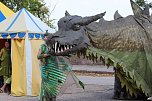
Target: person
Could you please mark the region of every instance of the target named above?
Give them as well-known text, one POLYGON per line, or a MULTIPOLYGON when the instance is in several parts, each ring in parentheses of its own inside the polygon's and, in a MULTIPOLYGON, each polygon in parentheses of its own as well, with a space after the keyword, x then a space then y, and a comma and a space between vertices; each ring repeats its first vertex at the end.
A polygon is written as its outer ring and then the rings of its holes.
POLYGON ((121 82, 118 76, 118 73, 121 71, 120 68, 118 68, 114 67, 114 72, 115 70, 114 75, 115 79, 114 82, 115 80, 114 85, 114 94, 112 98, 115 99, 126 99, 127 95, 128 97, 127 92, 125 86, 123 87, 121 86, 121 82))
POLYGON ((10 85, 11 79, 11 57, 10 53, 11 53, 10 49, 10 45, 8 41, 5 42, 5 47, 1 49, 0 54, 1 63, 0 68, 0 76, 3 76, 4 81, 3 79, 4 82, 3 85, 0 89, 0 92, 3 93, 4 93, 5 90, 9 90, 7 89, 6 88, 6 87, 9 83, 10 85))
POLYGON ((119 98, 121 94, 121 84, 120 80, 117 76, 117 73, 118 69, 114 67, 115 75, 114 73, 115 77, 114 88, 114 94, 113 99, 119 99, 119 98))
MULTIPOLYGON (((76 77, 69 66, 65 59, 61 56, 56 56, 52 54, 49 53, 50 50, 47 45, 46 41, 49 34, 46 30, 45 36, 44 34, 44 39, 45 43, 41 45, 41 46, 38 53, 37 57, 41 62, 41 77, 42 79, 41 84, 41 88, 39 97, 39 101, 56 101, 56 96, 57 96, 62 92, 64 91, 68 84, 68 86, 70 85, 66 82, 67 78, 71 78, 67 76, 74 75, 70 77, 74 77, 78 80, 72 80, 74 81, 78 81, 80 85, 84 88, 84 84, 79 80, 76 77)), ((71 80, 70 82, 72 83, 71 80)))

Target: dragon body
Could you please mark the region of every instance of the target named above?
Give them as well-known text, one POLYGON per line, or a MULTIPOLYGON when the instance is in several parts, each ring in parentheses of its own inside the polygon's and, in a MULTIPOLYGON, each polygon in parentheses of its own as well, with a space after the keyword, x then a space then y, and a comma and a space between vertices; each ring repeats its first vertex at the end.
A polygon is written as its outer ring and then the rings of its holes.
POLYGON ((131 4, 135 15, 130 15, 126 17, 122 17, 117 11, 114 16, 114 20, 110 21, 106 21, 103 17, 105 14, 105 12, 94 16, 84 17, 79 16, 75 15, 71 15, 67 12, 65 13, 65 17, 61 18, 58 22, 59 30, 54 34, 49 36, 47 43, 53 51, 50 53, 57 55, 67 55, 72 54, 77 52, 81 55, 94 61, 99 59, 103 61, 107 66, 112 65, 115 67, 120 69, 120 72, 117 74, 121 82, 121 87, 125 86, 127 91, 132 95, 136 95, 138 91, 141 92, 148 96, 152 95, 152 75, 151 77, 152 71, 152 18, 149 14, 146 8, 143 10, 137 5, 131 0, 131 4), (96 20, 100 20, 97 23, 96 20))

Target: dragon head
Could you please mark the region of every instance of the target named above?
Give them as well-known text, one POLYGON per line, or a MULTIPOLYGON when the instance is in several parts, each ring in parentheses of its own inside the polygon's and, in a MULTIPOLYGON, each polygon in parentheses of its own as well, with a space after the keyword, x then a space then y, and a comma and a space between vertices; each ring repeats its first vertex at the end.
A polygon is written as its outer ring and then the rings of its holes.
POLYGON ((68 55, 74 53, 79 50, 81 50, 88 47, 87 46, 90 44, 90 41, 86 33, 86 31, 85 26, 91 23, 92 22, 97 20, 101 18, 105 15, 105 12, 100 14, 98 14, 94 16, 87 17, 83 17, 75 15, 70 15, 66 10, 65 15, 65 17, 61 18, 58 22, 58 28, 59 28, 57 32, 52 35, 49 35, 48 38, 47 43, 52 50, 54 51, 55 55, 68 55))

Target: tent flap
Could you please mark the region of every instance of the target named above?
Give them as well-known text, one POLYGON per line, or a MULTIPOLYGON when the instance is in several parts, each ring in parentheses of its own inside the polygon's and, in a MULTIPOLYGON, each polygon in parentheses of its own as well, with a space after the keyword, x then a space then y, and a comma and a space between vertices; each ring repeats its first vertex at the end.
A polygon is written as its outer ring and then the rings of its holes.
MULTIPOLYGON (((10 39, 8 38, 14 39, 12 38, 17 39, 24 39, 26 34, 25 32, 19 32, 17 33, 0 33, 0 39, 10 39)), ((44 34, 34 33, 28 33, 28 38, 31 39, 43 39, 44 38, 44 34)))
POLYGON ((44 34, 34 33, 28 33, 28 38, 31 39, 43 39, 44 38, 44 34))
POLYGON ((25 47, 25 40, 20 39, 18 40, 12 40, 12 61, 13 59, 12 64, 12 79, 11 90, 11 94, 14 96, 23 96, 27 95, 27 85, 26 80, 27 82, 26 73, 26 60, 25 56, 26 58, 25 47))

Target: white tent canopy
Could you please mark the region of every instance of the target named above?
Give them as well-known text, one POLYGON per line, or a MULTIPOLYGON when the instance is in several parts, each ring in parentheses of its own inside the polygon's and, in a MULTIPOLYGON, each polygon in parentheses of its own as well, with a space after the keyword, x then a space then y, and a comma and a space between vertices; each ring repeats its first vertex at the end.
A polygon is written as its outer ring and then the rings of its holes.
POLYGON ((49 27, 38 18, 37 18, 29 12, 24 8, 22 9, 9 18, 6 19, 0 23, 0 38, 3 39, 11 39, 11 43, 12 69, 12 80, 11 91, 12 95, 17 96, 26 96, 24 95, 36 96, 39 94, 40 84, 40 73, 39 62, 37 58, 37 56, 38 50, 43 41, 42 38, 44 37, 44 33, 45 33, 47 29, 49 33, 53 33, 55 31, 49 27))
POLYGON ((55 31, 53 29, 49 27, 43 22, 38 18, 33 15, 28 11, 24 8, 21 9, 21 10, 16 13, 11 17, 6 20, 5 20, 1 23, 0 24, 0 32, 20 32, 18 31, 23 32, 38 33, 43 33, 47 30, 51 33, 55 31))

